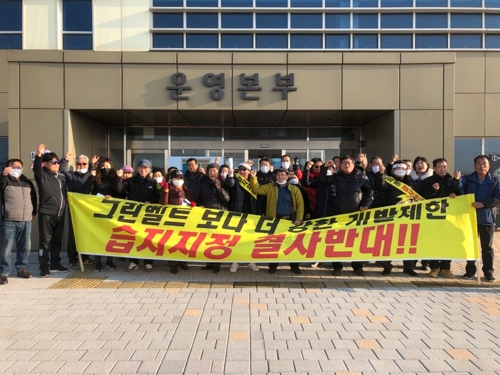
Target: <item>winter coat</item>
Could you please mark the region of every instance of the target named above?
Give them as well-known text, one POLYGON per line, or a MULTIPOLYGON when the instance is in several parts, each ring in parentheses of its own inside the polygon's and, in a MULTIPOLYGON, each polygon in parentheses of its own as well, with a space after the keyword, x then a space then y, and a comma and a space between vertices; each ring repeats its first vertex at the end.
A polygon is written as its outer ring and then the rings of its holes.
POLYGON ((91 167, 89 164, 89 168, 86 173, 82 173, 75 171, 67 171, 67 168, 69 161, 63 157, 60 161, 60 166, 59 170, 66 178, 66 182, 68 191, 71 192, 81 193, 81 189, 84 184, 91 176, 90 169, 91 171, 91 167))
POLYGON ((192 173, 188 171, 186 171, 184 175, 184 184, 192 193, 194 197, 198 197, 200 193, 200 189, 201 183, 205 176, 204 174, 198 171, 192 173))
MULTIPOLYGON (((386 183, 386 175, 379 173, 375 174, 375 189, 383 193, 384 193, 385 199, 382 205, 378 205, 377 207, 381 207, 399 204, 398 203, 402 200, 401 196, 405 194, 401 190, 394 186, 390 184, 386 183)), ((403 183, 410 186, 411 182, 410 176, 405 175, 401 180, 395 177, 394 178, 403 183)))
POLYGON ((410 179, 411 179, 409 184, 411 188, 420 194, 421 186, 422 182, 427 178, 433 175, 434 171, 433 169, 429 168, 423 175, 419 177, 416 171, 412 170, 410 174, 410 179))
POLYGON ((164 181, 161 186, 159 191, 160 195, 159 203, 164 205, 168 204, 173 205, 187 205, 185 201, 186 199, 191 202, 194 201, 191 191, 183 184, 182 186, 178 187, 174 186, 172 183, 166 184, 164 181), (165 186, 162 185, 165 184, 165 186))
POLYGON ((136 175, 126 180, 119 178, 116 179, 116 189, 117 193, 122 194, 127 194, 127 199, 130 200, 140 202, 159 203, 159 191, 156 186, 156 181, 149 176, 149 175, 145 178, 137 174, 136 175))
POLYGON ((112 178, 102 174, 100 183, 96 183, 96 177, 91 175, 85 182, 81 188, 81 193, 84 194, 98 195, 96 194, 108 195, 115 198, 120 198, 124 195, 117 193, 117 180, 119 177, 112 178))
POLYGON ((10 176, 5 176, 2 174, 0 178, 0 194, 1 200, 0 215, 0 219, 6 221, 13 221, 18 222, 31 221, 32 217, 36 215, 37 201, 37 195, 33 184, 26 176, 22 175, 17 179, 10 176))
MULTIPOLYGON (((259 185, 265 185, 270 183, 274 183, 276 180, 276 175, 272 172, 264 173, 259 170, 257 173, 257 178, 259 185)), ((257 200, 258 212, 256 212, 260 215, 265 215, 266 213, 267 200, 267 196, 263 195, 258 195, 257 200)))
POLYGON ((453 193, 457 195, 461 195, 460 186, 460 180, 455 179, 451 175, 447 173, 444 177, 441 177, 434 172, 433 175, 425 179, 422 183, 420 187, 420 194, 423 198, 427 199, 440 198, 444 198, 449 197, 453 193), (439 189, 436 191, 432 185, 436 183, 440 184, 439 185, 439 189))
POLYGON ((385 206, 387 203, 386 193, 385 189, 381 189, 377 186, 376 181, 378 176, 385 176, 382 174, 378 173, 374 173, 374 172, 370 170, 370 171, 366 173, 367 176, 374 192, 374 201, 371 207, 372 208, 376 208, 385 206))
POLYGON ((242 187, 239 182, 235 176, 227 176, 224 181, 224 185, 228 188, 230 195, 230 210, 237 212, 243 212, 244 203, 247 198, 249 202, 250 212, 244 212, 246 213, 255 214, 259 214, 257 198, 255 198, 242 187))
MULTIPOLYGON (((320 218, 325 217, 332 216, 337 214, 336 210, 335 201, 335 186, 321 183, 319 177, 315 177, 311 178, 312 173, 308 170, 304 169, 302 181, 302 186, 308 189, 309 192, 312 191, 314 192, 315 205, 314 206, 314 218, 320 218)), ((312 195, 309 195, 311 200, 312 200, 312 195)))
POLYGON ((33 166, 33 170, 39 191, 40 201, 38 212, 44 214, 62 216, 66 207, 67 195, 66 179, 64 175, 58 172, 52 172, 42 166, 42 158, 37 155, 35 158, 33 166))
POLYGON ((495 208, 500 206, 500 183, 498 178, 493 178, 489 172, 481 184, 476 172, 475 172, 467 176, 463 176, 460 180, 461 189, 464 194, 474 194, 475 201, 483 203, 484 207, 476 209, 477 219, 477 223, 480 225, 495 225, 495 208))
POLYGON ((213 181, 207 176, 203 176, 200 184, 199 193, 196 199, 197 206, 202 206, 206 208, 210 208, 222 210, 227 210, 228 204, 230 200, 229 194, 225 188, 221 184, 221 188, 217 189, 215 185, 215 181, 213 181))

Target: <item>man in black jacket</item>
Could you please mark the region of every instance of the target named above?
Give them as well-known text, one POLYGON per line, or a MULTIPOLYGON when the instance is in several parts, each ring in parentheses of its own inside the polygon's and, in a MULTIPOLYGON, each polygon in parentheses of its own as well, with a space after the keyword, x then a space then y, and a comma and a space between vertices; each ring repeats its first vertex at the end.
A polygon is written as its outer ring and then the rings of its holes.
MULTIPOLYGON (((365 173, 355 167, 355 162, 352 157, 348 156, 341 157, 340 171, 332 175, 327 175, 328 168, 335 164, 332 160, 327 161, 321 168, 320 173, 320 182, 324 184, 335 185, 336 197, 335 203, 338 214, 345 214, 369 209, 373 202, 373 190, 365 173)), ((363 266, 363 262, 351 262, 354 272, 360 276, 364 276, 363 266)), ((343 267, 341 262, 333 262, 333 276, 340 276, 343 267)))
POLYGON ((189 158, 187 161, 187 170, 184 176, 184 183, 187 188, 191 191, 194 197, 199 196, 201 183, 205 174, 205 170, 199 167, 198 163, 196 158, 189 158))
POLYGON ((50 277, 50 272, 66 272, 69 270, 61 264, 60 252, 62 247, 64 224, 64 220, 67 197, 66 179, 59 171, 59 157, 53 152, 49 152, 45 153, 45 144, 40 144, 37 148, 37 153, 34 160, 33 169, 40 196, 40 203, 38 211, 39 233, 39 252, 38 256, 41 273, 41 277, 50 277))
POLYGON ((34 186, 30 180, 22 174, 23 170, 23 162, 19 159, 8 160, 0 178, 0 191, 1 205, 0 210, 1 214, 0 221, 0 285, 7 284, 11 268, 11 254, 14 244, 17 249, 17 257, 15 265, 17 272, 17 276, 23 278, 30 278, 32 275, 27 271, 28 263, 28 257, 31 250, 31 221, 36 214, 37 198, 34 186))

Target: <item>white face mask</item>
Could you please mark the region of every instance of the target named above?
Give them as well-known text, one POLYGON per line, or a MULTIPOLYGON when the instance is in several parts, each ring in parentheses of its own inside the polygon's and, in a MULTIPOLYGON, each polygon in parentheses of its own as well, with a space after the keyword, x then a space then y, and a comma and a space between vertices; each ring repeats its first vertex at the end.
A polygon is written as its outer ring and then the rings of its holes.
POLYGON ((333 175, 333 171, 329 169, 328 169, 326 173, 328 176, 331 175, 333 175))
POLYGON ((77 169, 77 172, 83 174, 87 173, 88 169, 86 168, 82 168, 84 169, 77 169))
POLYGON ((227 177, 227 173, 226 172, 222 172, 221 174, 220 172, 220 176, 223 178, 226 178, 227 177))
POLYGON ((12 177, 15 178, 19 178, 22 174, 22 170, 20 169, 12 169, 12 171, 8 174, 12 177))
POLYGON ((159 184, 163 181, 163 178, 161 177, 155 177, 156 182, 159 184))
POLYGON ((295 179, 290 179, 289 182, 294 185, 297 185, 299 181, 298 180, 298 179, 293 178, 295 179))
POLYGON ((282 167, 282 168, 287 169, 289 169, 290 165, 290 163, 288 162, 283 162, 281 163, 282 167))
POLYGON ((270 169, 268 166, 262 166, 260 169, 262 173, 268 173, 270 169))
POLYGON ((181 179, 174 179, 173 178, 172 183, 175 187, 181 187, 183 185, 184 181, 181 179))
POLYGON ((406 175, 410 175, 411 174, 411 170, 408 169, 406 172, 406 175))
POLYGON ((393 171, 394 175, 395 175, 399 177, 403 177, 408 173, 404 170, 398 169, 393 171))
POLYGON ((373 173, 378 173, 380 169, 381 168, 377 165, 373 166, 372 165, 371 169, 373 173))

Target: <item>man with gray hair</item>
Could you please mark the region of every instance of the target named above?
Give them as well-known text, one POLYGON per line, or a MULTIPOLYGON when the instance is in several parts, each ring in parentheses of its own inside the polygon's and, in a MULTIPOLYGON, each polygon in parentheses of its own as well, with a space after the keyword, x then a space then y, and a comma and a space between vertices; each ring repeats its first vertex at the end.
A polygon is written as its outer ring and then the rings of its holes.
MULTIPOLYGON (((98 157, 94 156, 91 164, 88 157, 82 154, 75 158, 76 171, 68 171, 68 164, 73 155, 71 152, 66 152, 65 157, 60 160, 60 173, 66 177, 67 188, 69 192, 81 193, 82 186, 91 175, 90 170, 93 163, 97 162, 98 157)), ((78 269, 78 255, 70 212, 68 211, 69 226, 68 241, 68 246, 67 253, 71 269, 78 269)), ((85 265, 90 265, 96 263, 87 255, 82 255, 82 260, 85 265)))

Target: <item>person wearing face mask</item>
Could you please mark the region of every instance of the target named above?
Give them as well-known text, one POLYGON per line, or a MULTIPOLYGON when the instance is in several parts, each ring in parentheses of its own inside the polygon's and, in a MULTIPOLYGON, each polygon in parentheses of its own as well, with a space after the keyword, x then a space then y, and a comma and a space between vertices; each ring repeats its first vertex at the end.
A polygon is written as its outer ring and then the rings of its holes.
POLYGON ((28 269, 28 259, 31 248, 31 223, 36 214, 37 202, 37 195, 33 184, 27 177, 23 175, 23 162, 19 159, 11 159, 6 162, 6 167, 3 171, 0 178, 0 273, 0 285, 7 284, 11 269, 11 256, 13 247, 16 246, 16 261, 15 265, 17 272, 17 276, 23 278, 31 278, 32 276, 28 269))
POLYGON ((311 219, 312 215, 312 211, 311 209, 309 196, 307 191, 301 184, 295 172, 292 172, 288 174, 288 180, 289 184, 291 184, 295 186, 300 190, 304 203, 304 219, 307 220, 311 219))
POLYGON ((219 180, 220 178, 221 182, 223 182, 225 181, 228 175, 229 171, 229 166, 226 164, 224 164, 220 166, 219 180))
MULTIPOLYGON (((273 167, 270 161, 267 157, 262 157, 259 162, 259 169, 256 175, 259 185, 265 185, 270 183, 274 183, 276 181, 276 177, 273 171, 273 167)), ((258 195, 257 199, 258 207, 258 215, 265 215, 266 211, 267 197, 264 195, 258 195)))
POLYGON ((315 219, 336 215, 335 206, 335 189, 334 185, 323 184, 319 179, 319 174, 321 167, 323 164, 320 158, 316 158, 307 163, 304 169, 301 184, 308 191, 311 204, 315 206, 312 211, 312 217, 315 219))
MULTIPOLYGON (((281 157, 281 169, 284 169, 288 171, 289 172, 293 172, 295 171, 293 166, 292 163, 292 159, 289 154, 287 156, 286 154, 281 157)), ((299 168, 296 172, 299 179, 300 181, 302 178, 302 172, 299 168)))
MULTIPOLYGON (((297 186, 287 183, 288 175, 289 171, 285 169, 278 169, 276 172, 276 182, 272 184, 260 185, 257 180, 256 171, 251 171, 249 179, 252 191, 256 194, 267 195, 266 216, 291 221, 296 225, 300 225, 304 217, 304 212, 305 208, 303 199, 300 191, 297 186)), ((301 274, 298 263, 290 263, 291 270, 296 274, 301 274)), ((268 273, 273 274, 276 272, 279 263, 270 263, 268 273)))
POLYGON ((374 201, 371 207, 372 208, 384 207, 386 204, 386 196, 385 191, 376 188, 375 183, 376 176, 377 176, 380 170, 383 175, 385 170, 382 159, 377 156, 373 156, 370 162, 370 170, 366 174, 374 191, 374 201))

